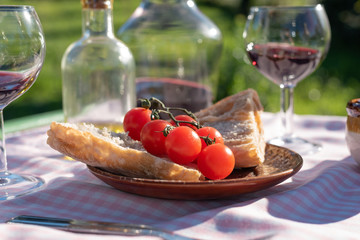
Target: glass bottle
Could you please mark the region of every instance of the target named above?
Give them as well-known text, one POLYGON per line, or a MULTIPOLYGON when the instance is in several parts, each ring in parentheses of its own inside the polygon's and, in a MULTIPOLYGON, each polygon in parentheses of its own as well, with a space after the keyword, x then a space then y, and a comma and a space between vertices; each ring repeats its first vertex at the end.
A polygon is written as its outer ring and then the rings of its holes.
POLYGON ((127 22, 118 30, 117 35, 131 50, 134 56, 136 64, 136 90, 137 98, 143 98, 156 97, 164 102, 167 106, 178 107, 184 107, 194 112, 210 105, 216 93, 218 71, 217 67, 222 51, 222 36, 220 30, 213 22, 200 12, 193 0, 143 0, 127 22))
POLYGON ((135 65, 133 57, 128 47, 114 36, 112 9, 113 0, 81 0, 82 6, 82 35, 81 39, 75 42, 68 47, 62 59, 63 107, 65 122, 84 122, 91 123, 99 127, 105 126, 114 131, 121 131, 123 118, 127 111, 131 108, 135 106, 135 65))

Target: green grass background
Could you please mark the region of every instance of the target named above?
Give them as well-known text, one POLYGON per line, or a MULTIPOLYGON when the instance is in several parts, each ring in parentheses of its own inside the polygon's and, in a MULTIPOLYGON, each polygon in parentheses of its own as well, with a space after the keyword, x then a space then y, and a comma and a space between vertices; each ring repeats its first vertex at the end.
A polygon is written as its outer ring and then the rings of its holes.
MULTIPOLYGON (((335 0, 328 0, 323 3, 328 12, 333 33, 333 38, 330 51, 324 62, 310 77, 299 83, 295 90, 295 113, 300 114, 345 115, 346 102, 352 98, 360 97, 360 67, 358 62, 360 26, 352 26, 341 13, 345 12, 356 17, 360 11, 360 1, 351 0, 336 1, 342 3, 340 10, 335 0)), ((44 112, 61 109, 61 72, 60 65, 62 56, 68 46, 81 37, 81 5, 79 0, 0 0, 0 5, 34 5, 44 28, 47 50, 45 61, 41 72, 36 82, 28 92, 8 106, 4 111, 5 119, 9 119, 44 112)), ((245 55, 241 35, 244 28, 246 14, 250 5, 276 4, 305 4, 317 2, 312 0, 302 1, 238 1, 234 0, 224 1, 198 0, 196 2, 201 11, 215 22, 221 30, 224 38, 224 47, 220 65, 219 83, 217 100, 247 88, 253 88, 259 92, 265 111, 276 112, 280 110, 279 103, 280 89, 261 75, 255 68, 248 64, 245 55)), ((114 0, 114 27, 115 33, 130 16, 141 1, 137 0, 114 0)))

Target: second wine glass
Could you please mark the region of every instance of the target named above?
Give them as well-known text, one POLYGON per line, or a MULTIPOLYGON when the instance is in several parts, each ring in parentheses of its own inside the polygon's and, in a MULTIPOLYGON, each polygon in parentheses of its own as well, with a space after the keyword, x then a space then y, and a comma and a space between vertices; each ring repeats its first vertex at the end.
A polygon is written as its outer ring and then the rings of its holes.
POLYGON ((296 151, 301 154, 312 153, 316 152, 321 149, 321 145, 307 141, 294 135, 293 130, 293 92, 297 83, 315 71, 325 57, 328 51, 331 37, 330 26, 326 13, 322 5, 317 5, 313 6, 279 7, 252 7, 248 16, 245 29, 243 35, 245 41, 247 53, 252 65, 256 67, 264 76, 281 87, 281 117, 284 130, 281 136, 270 140, 269 143, 286 147, 296 151))

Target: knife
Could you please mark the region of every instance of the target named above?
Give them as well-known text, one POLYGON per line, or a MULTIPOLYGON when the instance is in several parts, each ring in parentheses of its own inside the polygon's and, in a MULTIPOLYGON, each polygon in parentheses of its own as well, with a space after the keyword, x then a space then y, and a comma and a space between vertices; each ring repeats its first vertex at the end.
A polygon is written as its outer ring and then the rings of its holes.
POLYGON ((135 224, 126 224, 105 222, 93 221, 86 221, 70 219, 56 218, 24 215, 20 215, 9 220, 5 223, 18 223, 36 225, 50 227, 62 230, 79 233, 103 234, 110 235, 118 235, 139 236, 143 235, 148 236, 154 236, 159 237, 163 239, 176 240, 194 240, 191 238, 185 237, 174 233, 158 229, 147 225, 135 224))

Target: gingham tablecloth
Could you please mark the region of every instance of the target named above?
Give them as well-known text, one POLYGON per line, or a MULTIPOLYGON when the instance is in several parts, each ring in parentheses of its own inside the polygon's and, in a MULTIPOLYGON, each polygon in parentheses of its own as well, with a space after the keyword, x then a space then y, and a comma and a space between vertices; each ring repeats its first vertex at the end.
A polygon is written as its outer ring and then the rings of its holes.
MULTIPOLYGON (((134 239, 133 237, 106 236, 86 234, 78 234, 42 227, 18 224, 4 224, 5 221, 18 215, 34 215, 115 222, 145 224, 171 231, 185 236, 202 239, 360 239, 360 166, 351 158, 345 142, 345 118, 324 116, 296 116, 296 130, 299 136, 322 143, 324 149, 316 154, 303 156, 304 166, 297 174, 283 183, 269 189, 228 199, 205 201, 183 201, 149 198, 130 194, 116 190, 100 181, 89 172, 84 164, 72 161, 64 160, 63 156, 46 145, 46 131, 48 127, 42 127, 11 135, 7 140, 8 163, 10 171, 36 175, 46 180, 46 187, 40 191, 14 199, 0 202, 0 240, 45 239, 60 240, 91 239, 134 239)), ((276 134, 278 127, 278 120, 275 114, 263 113, 263 121, 267 138, 276 134)), ((136 237, 135 239, 147 239, 146 237, 136 237)))

